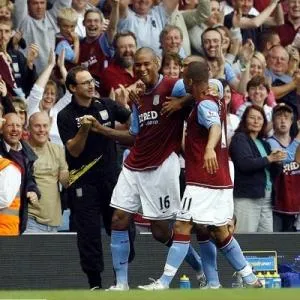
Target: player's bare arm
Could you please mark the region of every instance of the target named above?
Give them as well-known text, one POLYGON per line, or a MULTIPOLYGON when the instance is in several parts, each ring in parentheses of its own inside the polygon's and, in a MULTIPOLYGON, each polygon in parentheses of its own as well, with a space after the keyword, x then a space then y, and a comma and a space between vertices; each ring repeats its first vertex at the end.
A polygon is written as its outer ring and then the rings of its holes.
POLYGON ((192 95, 188 94, 188 95, 178 98, 180 97, 168 97, 166 98, 170 101, 165 102, 162 104, 161 115, 165 115, 168 117, 175 112, 180 110, 189 105, 193 103, 193 99, 192 95))
POLYGON ((124 145, 132 146, 134 144, 135 138, 132 134, 130 134, 129 130, 119 130, 108 127, 102 125, 96 120, 94 120, 94 121, 91 128, 92 131, 110 138, 119 142, 124 145))
POLYGON ((220 125, 216 124, 214 124, 210 127, 209 131, 209 135, 207 144, 205 149, 204 158, 204 163, 203 168, 210 174, 215 174, 219 167, 215 150, 215 148, 219 141, 221 137, 221 129, 220 125))

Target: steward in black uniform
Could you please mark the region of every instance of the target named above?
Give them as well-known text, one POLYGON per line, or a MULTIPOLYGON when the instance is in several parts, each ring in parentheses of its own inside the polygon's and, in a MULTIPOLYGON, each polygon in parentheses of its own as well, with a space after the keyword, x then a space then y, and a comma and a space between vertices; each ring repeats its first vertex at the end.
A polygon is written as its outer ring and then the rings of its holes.
POLYGON ((101 236, 101 214, 106 232, 110 235, 110 231, 113 209, 109 206, 113 189, 116 184, 120 169, 117 159, 116 145, 113 140, 93 131, 93 120, 99 121, 102 125, 114 128, 115 122, 126 123, 130 118, 130 111, 110 99, 99 99, 93 97, 95 89, 94 81, 90 73, 82 67, 75 67, 69 71, 66 81, 66 86, 73 95, 71 103, 58 114, 57 122, 60 135, 66 149, 66 157, 69 167, 71 184, 68 190, 71 206, 71 213, 77 233, 77 240, 82 270, 86 273, 91 288, 101 288, 101 273, 104 269, 101 236))

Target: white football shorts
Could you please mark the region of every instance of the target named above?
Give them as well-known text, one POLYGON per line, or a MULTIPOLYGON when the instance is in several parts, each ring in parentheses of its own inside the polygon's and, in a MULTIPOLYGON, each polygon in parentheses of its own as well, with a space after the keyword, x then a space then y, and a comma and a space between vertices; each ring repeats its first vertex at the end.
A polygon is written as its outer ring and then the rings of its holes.
POLYGON ((180 165, 178 156, 173 152, 157 169, 145 171, 134 171, 123 167, 115 187, 113 193, 110 205, 115 208, 126 211, 130 213, 137 213, 142 206, 143 216, 144 218, 152 220, 161 220, 174 218, 180 209, 180 194, 179 185, 180 165))
POLYGON ((198 224, 211 225, 220 226, 225 225, 232 219, 233 215, 233 189, 214 189, 203 187, 187 185, 182 199, 181 200, 181 210, 177 213, 176 219, 182 221, 192 221, 198 224))

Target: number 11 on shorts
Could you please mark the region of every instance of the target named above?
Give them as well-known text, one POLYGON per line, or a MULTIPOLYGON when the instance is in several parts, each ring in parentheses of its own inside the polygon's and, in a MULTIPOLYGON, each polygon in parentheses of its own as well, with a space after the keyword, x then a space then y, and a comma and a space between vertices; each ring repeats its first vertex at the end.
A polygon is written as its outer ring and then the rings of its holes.
POLYGON ((180 201, 183 201, 182 210, 184 210, 189 211, 191 206, 192 198, 189 198, 185 197, 180 201))

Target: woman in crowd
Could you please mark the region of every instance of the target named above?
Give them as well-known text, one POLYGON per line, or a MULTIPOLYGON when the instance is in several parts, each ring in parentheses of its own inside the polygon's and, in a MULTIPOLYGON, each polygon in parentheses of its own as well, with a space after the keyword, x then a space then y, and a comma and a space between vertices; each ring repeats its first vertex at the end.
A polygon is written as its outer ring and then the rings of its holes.
POLYGON ((229 152, 235 168, 234 185, 234 212, 237 218, 237 232, 273 232, 273 222, 271 202, 271 193, 272 189, 271 174, 272 169, 277 167, 276 162, 282 162, 286 157, 286 153, 280 150, 270 151, 270 146, 263 140, 266 136, 267 120, 262 107, 257 105, 251 105, 246 108, 236 132, 231 141, 229 152))
POLYGON ((240 118, 242 118, 242 114, 243 115, 246 108, 251 105, 254 104, 262 108, 263 108, 265 114, 268 122, 267 129, 267 133, 270 133, 272 129, 272 107, 267 104, 267 98, 270 91, 270 87, 268 83, 266 78, 263 76, 255 76, 248 82, 247 87, 247 91, 248 95, 247 100, 245 103, 240 106, 236 113, 236 115, 240 118))
MULTIPOLYGON (((251 79, 256 76, 264 76, 266 68, 266 60, 264 56, 261 52, 256 51, 253 56, 250 62, 249 74, 251 79)), ((233 113, 236 113, 242 104, 244 104, 247 100, 247 94, 240 94, 236 92, 234 92, 232 96, 232 103, 231 108, 233 113)), ((270 88, 267 97, 267 104, 272 107, 276 106, 276 102, 275 97, 271 89, 270 88)))
MULTIPOLYGON (((59 134, 57 126, 57 115, 64 107, 70 103, 71 99, 71 94, 67 91, 63 97, 58 100, 58 93, 57 86, 55 82, 49 79, 55 65, 55 56, 52 50, 49 55, 48 65, 45 69, 41 74, 35 83, 26 101, 28 106, 28 118, 34 113, 40 111, 44 111, 48 113, 50 117, 51 121, 51 127, 49 135, 51 142, 61 145, 63 145, 61 140, 59 134)), ((65 80, 67 72, 64 65, 64 52, 63 50, 58 59, 57 64, 62 74, 63 79, 65 80)))
POLYGON ((163 75, 168 77, 177 79, 181 77, 180 76, 182 69, 182 60, 180 56, 178 54, 174 53, 168 53, 163 56, 162 61, 160 73, 163 75))

